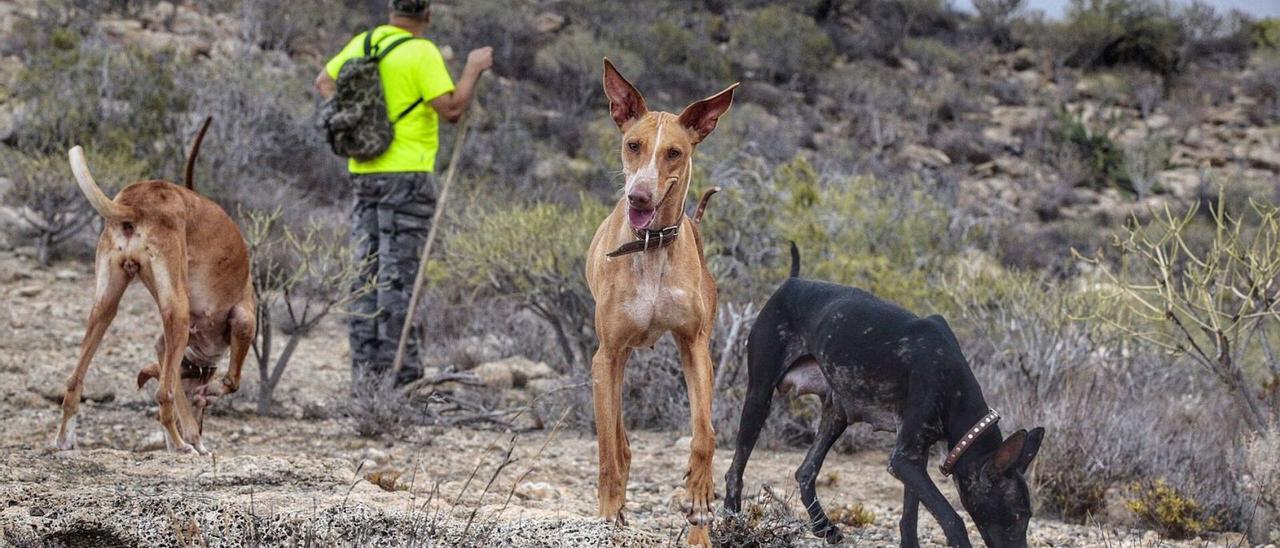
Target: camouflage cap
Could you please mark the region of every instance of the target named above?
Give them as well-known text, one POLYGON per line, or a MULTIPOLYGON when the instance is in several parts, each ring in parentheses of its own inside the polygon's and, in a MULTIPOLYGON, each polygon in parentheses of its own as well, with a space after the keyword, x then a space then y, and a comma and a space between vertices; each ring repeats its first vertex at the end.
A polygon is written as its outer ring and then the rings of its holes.
POLYGON ((430 6, 430 0, 389 0, 390 9, 397 15, 409 17, 420 18, 425 15, 430 6))

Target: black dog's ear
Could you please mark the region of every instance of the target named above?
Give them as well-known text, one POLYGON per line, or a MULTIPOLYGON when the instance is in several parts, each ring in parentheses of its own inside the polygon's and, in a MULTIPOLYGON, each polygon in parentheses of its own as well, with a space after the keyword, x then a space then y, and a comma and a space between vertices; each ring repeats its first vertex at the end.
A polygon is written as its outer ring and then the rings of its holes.
POLYGON ((1004 440, 991 459, 989 471, 993 476, 1002 475, 1008 472, 1018 463, 1022 456, 1024 447, 1028 438, 1027 430, 1020 429, 1004 440))
POLYGON ((1043 427, 1038 427, 1031 430, 1028 434, 1022 448, 1021 453, 1015 466, 1017 471, 1024 474, 1029 467, 1031 463, 1037 455, 1042 443, 1045 431, 1043 427))

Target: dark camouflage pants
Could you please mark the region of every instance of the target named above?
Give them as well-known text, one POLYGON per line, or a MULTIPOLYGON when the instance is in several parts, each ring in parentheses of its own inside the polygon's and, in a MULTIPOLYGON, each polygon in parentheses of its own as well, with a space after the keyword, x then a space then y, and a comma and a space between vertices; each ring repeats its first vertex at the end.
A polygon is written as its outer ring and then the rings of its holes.
MULTIPOLYGON (((365 279, 354 282, 356 287, 362 286, 369 278, 376 275, 380 284, 377 290, 352 303, 348 324, 354 379, 364 378, 369 373, 381 374, 391 369, 406 316, 423 246, 436 204, 435 189, 430 172, 352 175, 355 198, 351 214, 352 235, 357 260, 373 259, 365 279)), ((397 382, 404 382, 421 376, 417 330, 412 330, 408 342, 405 361, 397 382)))

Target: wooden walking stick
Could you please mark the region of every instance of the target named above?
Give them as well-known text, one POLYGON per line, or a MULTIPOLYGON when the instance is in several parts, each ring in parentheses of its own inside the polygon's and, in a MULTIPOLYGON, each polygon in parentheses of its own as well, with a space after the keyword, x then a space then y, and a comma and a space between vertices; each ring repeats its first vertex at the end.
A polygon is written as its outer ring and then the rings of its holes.
POLYGON ((397 351, 391 373, 393 378, 398 375, 403 366, 408 340, 424 284, 428 261, 443 213, 451 184, 455 176, 470 123, 471 113, 480 106, 473 96, 472 103, 463 114, 458 126, 449 163, 427 236, 420 255, 420 261, 403 327, 400 336, 397 351))

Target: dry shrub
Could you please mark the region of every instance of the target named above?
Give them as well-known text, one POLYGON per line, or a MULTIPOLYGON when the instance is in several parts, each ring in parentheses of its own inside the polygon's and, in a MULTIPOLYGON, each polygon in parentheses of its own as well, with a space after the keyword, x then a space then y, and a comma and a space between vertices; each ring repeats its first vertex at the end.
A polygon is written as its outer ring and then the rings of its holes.
POLYGON ((1004 414, 1009 428, 1044 426, 1049 434, 1030 476, 1040 508, 1077 522, 1103 513, 1105 493, 1112 487, 1159 476, 1193 498, 1223 526, 1236 526, 1242 519, 1242 503, 1231 468, 1232 456, 1221 448, 1232 446, 1244 424, 1227 396, 1207 389, 1214 382, 1185 361, 1172 360, 1152 346, 1099 323, 1077 320, 1082 311, 1108 313, 1108 304, 1093 287, 1075 288, 1052 279, 988 269, 968 269, 948 280, 943 290, 958 298, 958 314, 951 318, 989 402, 1004 414))
POLYGON ((1273 429, 1250 437, 1244 443, 1239 474, 1240 489, 1248 502, 1252 502, 1251 517, 1248 530, 1251 538, 1256 543, 1277 542, 1280 538, 1280 457, 1280 429, 1273 429))
POLYGON ((711 527, 711 535, 713 546, 727 548, 749 547, 758 548, 781 548, 795 546, 798 540, 807 530, 806 522, 796 517, 787 501, 779 498, 772 489, 765 487, 758 496, 745 500, 741 512, 728 514, 718 517, 711 527))
POLYGON ((845 525, 856 528, 860 528, 875 524, 876 518, 875 513, 869 510, 861 503, 846 503, 848 504, 839 505, 828 511, 829 519, 836 523, 845 525))
POLYGON ((390 387, 394 384, 382 375, 372 374, 354 376, 352 380, 351 396, 345 400, 344 413, 358 435, 369 438, 388 437, 400 437, 409 427, 420 422, 422 417, 422 408, 416 405, 411 394, 395 388, 390 387))
MULTIPOLYGON (((0 149, 0 164, 13 183, 3 191, 3 201, 15 207, 25 233, 35 244, 37 261, 43 266, 48 266, 59 246, 80 235, 89 224, 99 218, 72 180, 67 157, 59 153, 26 154, 9 149, 0 149)), ((142 167, 126 155, 103 155, 90 151, 93 158, 90 162, 107 192, 140 178, 142 167)))
POLYGON ((1126 507, 1167 538, 1178 539, 1188 539, 1196 537, 1205 531, 1215 529, 1218 525, 1215 519, 1206 515, 1204 508, 1194 500, 1168 484, 1163 478, 1152 481, 1137 482, 1131 486, 1131 498, 1126 501, 1126 507))

